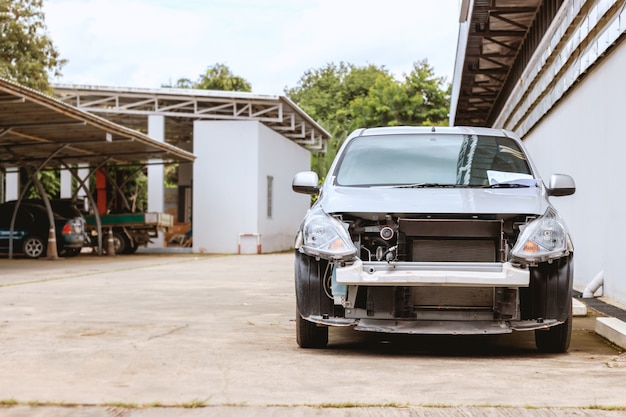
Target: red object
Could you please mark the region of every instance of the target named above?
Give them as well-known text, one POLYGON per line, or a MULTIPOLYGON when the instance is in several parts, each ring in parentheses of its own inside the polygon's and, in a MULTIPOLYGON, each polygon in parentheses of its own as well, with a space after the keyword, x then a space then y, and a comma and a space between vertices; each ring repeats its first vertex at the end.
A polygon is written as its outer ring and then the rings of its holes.
POLYGON ((106 181, 105 168, 101 168, 96 171, 96 182, 97 202, 98 214, 105 214, 107 209, 107 204, 106 181))

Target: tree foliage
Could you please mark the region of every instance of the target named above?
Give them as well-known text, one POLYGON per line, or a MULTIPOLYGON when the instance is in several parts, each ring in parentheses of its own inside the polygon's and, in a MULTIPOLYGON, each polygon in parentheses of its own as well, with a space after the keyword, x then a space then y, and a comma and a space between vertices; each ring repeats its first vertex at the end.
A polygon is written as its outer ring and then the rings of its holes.
POLYGON ((0 77, 13 81, 42 92, 48 93, 52 92, 49 85, 49 75, 60 76, 62 67, 67 61, 60 58, 60 54, 46 34, 45 18, 42 9, 44 0, 0 0, 0 77))
MULTIPOLYGON (((41 170, 36 174, 46 193, 51 198, 59 198, 60 192, 60 174, 58 169, 52 169, 50 170, 41 170)), ((23 197, 27 199, 34 198, 32 199, 42 198, 37 188, 33 182, 29 180, 35 168, 31 167, 33 169, 20 168, 20 173, 19 177, 20 185, 20 190, 23 190, 28 184, 28 188, 23 197)))
POLYGON ((187 78, 179 78, 174 85, 162 85, 164 87, 187 88, 209 90, 236 91, 251 92, 251 86, 249 82, 242 77, 234 75, 227 65, 218 63, 208 67, 205 73, 200 75, 195 83, 187 78))
POLYGON ((418 126, 423 125, 447 125, 451 88, 444 78, 436 76, 434 70, 425 60, 414 63, 412 71, 399 81, 383 67, 372 65, 359 67, 341 62, 337 64, 331 63, 321 68, 307 71, 301 78, 297 86, 285 91, 288 97, 314 119, 318 121, 332 136, 325 154, 316 154, 313 158, 313 168, 321 178, 325 175, 338 149, 350 132, 358 128, 383 126, 406 125, 418 126))

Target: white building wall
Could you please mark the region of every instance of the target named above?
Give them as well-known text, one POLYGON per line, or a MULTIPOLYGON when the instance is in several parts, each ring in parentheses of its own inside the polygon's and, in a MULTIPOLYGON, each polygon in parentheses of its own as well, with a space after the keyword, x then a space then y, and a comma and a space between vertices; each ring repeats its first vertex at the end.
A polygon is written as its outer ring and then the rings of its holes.
POLYGON ((618 47, 579 83, 525 138, 525 143, 546 182, 552 173, 567 173, 574 177, 577 187, 576 194, 570 197, 552 197, 552 201, 565 218, 573 237, 575 248, 575 286, 584 288, 599 271, 604 271, 604 292, 607 297, 626 304, 626 280, 621 263, 626 232, 626 193, 623 188, 623 175, 619 171, 625 160, 626 144, 624 137, 624 121, 623 100, 626 95, 626 83, 622 82, 626 60, 626 46, 618 47))
POLYGON ((259 123, 259 158, 258 187, 260 191, 258 200, 259 228, 263 252, 275 252, 293 248, 297 229, 310 205, 310 196, 296 193, 291 189, 292 177, 298 172, 310 169, 311 156, 309 151, 267 127, 259 123), (272 176, 272 202, 271 219, 268 215, 268 184, 267 177, 272 176))
POLYGON ((261 235, 262 252, 285 250, 292 247, 296 229, 308 206, 308 196, 297 196, 291 190, 291 180, 296 171, 310 169, 310 153, 282 136, 272 131, 257 121, 195 121, 194 126, 194 153, 197 157, 193 170, 193 252, 213 253, 257 253, 257 236, 240 236, 245 234, 252 235, 261 235), (272 219, 267 219, 267 175, 273 176, 274 199, 272 219))

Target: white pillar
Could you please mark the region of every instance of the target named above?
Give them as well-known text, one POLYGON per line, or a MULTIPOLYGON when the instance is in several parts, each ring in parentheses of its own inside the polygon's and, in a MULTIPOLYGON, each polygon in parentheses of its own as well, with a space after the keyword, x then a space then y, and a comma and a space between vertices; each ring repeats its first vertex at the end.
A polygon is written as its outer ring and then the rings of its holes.
MULTIPOLYGON (((178 170, 178 187, 179 199, 184 201, 183 207, 184 213, 179 213, 179 217, 184 222, 191 222, 192 206, 191 207, 192 197, 192 193, 193 163, 180 163, 178 170)), ((184 142, 177 145, 182 149, 193 153, 193 142, 186 143, 184 142)))
POLYGON ((62 169, 60 173, 60 198, 72 198, 72 177, 71 172, 67 169, 62 169))
POLYGON ((6 201, 17 200, 19 193, 19 168, 7 168, 6 171, 5 183, 6 185, 6 191, 5 195, 6 201))
MULTIPOLYGON (((164 169, 163 165, 152 165, 163 161, 159 160, 150 160, 148 167, 148 212, 157 212, 162 213, 164 209, 164 169)), ((158 115, 150 115, 148 119, 148 136, 161 142, 165 141, 165 120, 164 116, 158 115)), ((163 248, 163 233, 159 231, 159 237, 148 247, 155 248, 163 248)))

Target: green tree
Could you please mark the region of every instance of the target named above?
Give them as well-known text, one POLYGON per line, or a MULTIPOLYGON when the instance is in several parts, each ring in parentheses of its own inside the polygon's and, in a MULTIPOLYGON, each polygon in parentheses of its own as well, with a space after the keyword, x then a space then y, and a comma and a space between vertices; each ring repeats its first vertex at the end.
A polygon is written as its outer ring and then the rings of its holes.
MULTIPOLYGON (((59 198, 60 194, 60 174, 58 169, 46 169, 38 172, 37 177, 42 184, 49 198, 59 198)), ((34 167, 28 168, 20 168, 20 173, 19 178, 21 191, 28 183, 29 187, 24 196, 24 198, 42 198, 37 188, 32 181, 29 183, 30 176, 34 167)))
POLYGON ((46 29, 44 14, 42 10, 44 0, 0 0, 0 76, 39 91, 51 94, 52 90, 49 85, 49 75, 56 76, 61 76, 61 69, 68 61, 61 59, 59 53, 50 39, 46 34, 46 29))
POLYGON ((227 65, 218 63, 208 67, 205 73, 200 75, 195 83, 187 78, 180 78, 172 85, 162 85, 164 87, 187 88, 209 90, 236 91, 251 92, 251 86, 249 82, 242 77, 234 75, 227 65))
POLYGON ((437 77, 432 67, 428 64, 427 60, 423 60, 414 64, 414 67, 410 74, 405 77, 404 85, 411 100, 411 107, 415 110, 412 116, 411 124, 430 125, 436 125, 441 126, 448 125, 449 121, 449 113, 451 90, 451 85, 447 83, 445 77, 437 77))
POLYGON ((320 123, 332 135, 325 154, 313 154, 312 167, 322 177, 326 174, 339 148, 349 133, 357 128, 366 127, 405 125, 447 125, 451 87, 444 78, 435 76, 434 70, 425 59, 414 64, 411 74, 404 75, 404 81, 399 81, 383 67, 372 65, 360 67, 345 63, 335 64, 331 63, 319 69, 306 71, 296 87, 285 90, 286 95, 309 115, 320 123))
POLYGON ((405 88, 393 80, 389 79, 379 78, 374 83, 369 90, 368 95, 356 98, 349 105, 349 111, 352 116, 354 127, 369 127, 402 125, 411 124, 409 121, 413 109, 410 105, 410 100, 405 88))
POLYGON ((377 78, 371 87, 368 94, 357 98, 350 103, 350 112, 354 121, 354 127, 364 127, 410 125, 414 126, 427 125, 448 125, 450 86, 446 85, 444 77, 436 77, 433 68, 424 60, 415 64, 410 74, 406 75, 402 83, 389 79, 377 78))
POLYGON ((360 67, 342 62, 338 64, 330 63, 321 68, 307 71, 300 79, 297 86, 290 89, 285 90, 286 95, 315 120, 319 122, 331 135, 325 154, 313 154, 312 167, 322 178, 326 173, 339 148, 347 136, 357 125, 350 107, 352 102, 367 96, 373 84, 379 79, 391 81, 393 78, 385 68, 372 65, 360 67))
POLYGON ((338 128, 345 133, 349 133, 353 118, 349 108, 352 101, 367 96, 372 85, 380 78, 391 80, 392 76, 382 67, 371 65, 360 67, 342 62, 338 65, 331 63, 320 69, 307 71, 301 78, 297 86, 286 90, 286 95, 309 115, 320 123, 328 130, 334 130, 338 128))

